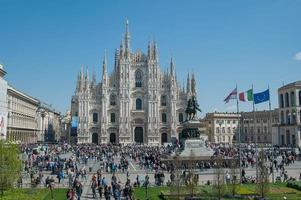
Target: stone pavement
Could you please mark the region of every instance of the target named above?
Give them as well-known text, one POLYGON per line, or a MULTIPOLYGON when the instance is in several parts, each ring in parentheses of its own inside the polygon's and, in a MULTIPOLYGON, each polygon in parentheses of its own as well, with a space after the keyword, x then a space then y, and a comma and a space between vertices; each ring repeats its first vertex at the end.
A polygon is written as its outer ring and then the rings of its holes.
MULTIPOLYGON (((100 163, 93 160, 89 160, 86 166, 87 172, 87 179, 80 179, 83 185, 83 190, 82 199, 92 199, 91 182, 93 174, 95 174, 100 167, 100 163), (89 172, 89 167, 92 167, 92 172, 89 172)), ((140 168, 138 164, 129 160, 129 178, 133 184, 136 180, 137 175, 139 175, 140 181, 142 184, 147 173, 149 176, 150 185, 155 185, 154 172, 152 171, 148 171, 140 168)), ((215 180, 215 169, 209 169, 207 170, 195 170, 199 175, 199 184, 206 184, 208 180, 212 182, 215 180)), ((301 172, 301 161, 295 161, 295 163, 289 166, 285 167, 288 173, 288 177, 293 177, 298 179, 301 172)), ((53 177, 55 181, 54 188, 68 188, 68 178, 62 179, 60 185, 55 175, 50 175, 50 171, 43 171, 44 176, 43 181, 49 176, 53 177)), ((127 179, 126 173, 117 172, 116 175, 123 187, 127 179)), ((256 168, 250 167, 246 169, 246 176, 250 176, 255 177, 256 175, 256 168)), ((28 175, 27 177, 23 179, 23 187, 30 187, 30 180, 28 175)), ((108 173, 102 172, 102 175, 106 178, 108 183, 110 183, 112 174, 108 173)), ((170 180, 170 174, 165 172, 165 179, 164 183, 170 180)), ((68 153, 61 156, 67 158, 71 156, 71 153, 68 153)), ((77 165, 79 169, 85 165, 81 163, 77 165)), ((280 176, 280 172, 275 172, 275 177, 280 176)), ((119 158, 115 158, 116 162, 119 162, 119 158)), ((42 183, 39 187, 45 187, 42 183)), ((224 169, 225 172, 230 170, 228 169, 224 169)), ((97 199, 101 199, 98 197, 97 195, 97 199)))

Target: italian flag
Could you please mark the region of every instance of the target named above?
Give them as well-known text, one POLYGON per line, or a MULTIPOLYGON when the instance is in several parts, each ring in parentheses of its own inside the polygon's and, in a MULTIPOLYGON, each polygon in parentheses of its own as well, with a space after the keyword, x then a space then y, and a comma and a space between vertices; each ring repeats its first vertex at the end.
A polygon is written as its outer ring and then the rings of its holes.
POLYGON ((247 101, 253 101, 253 89, 249 89, 247 92, 243 92, 239 93, 239 100, 245 102, 247 97, 247 101))

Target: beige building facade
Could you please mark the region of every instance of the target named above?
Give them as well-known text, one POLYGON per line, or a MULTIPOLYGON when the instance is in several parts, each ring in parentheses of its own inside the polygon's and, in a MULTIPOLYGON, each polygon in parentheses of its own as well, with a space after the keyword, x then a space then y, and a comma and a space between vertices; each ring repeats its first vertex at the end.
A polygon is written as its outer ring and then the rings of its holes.
POLYGON ((11 86, 8 86, 7 91, 7 98, 8 118, 7 131, 7 135, 6 139, 17 142, 22 143, 32 143, 37 142, 38 136, 38 128, 37 117, 36 113, 38 109, 39 105, 39 101, 16 89, 11 86))
POLYGON ((276 110, 266 111, 244 112, 241 113, 241 142, 244 143, 256 143, 271 144, 272 142, 272 136, 276 135, 277 130, 275 126, 278 122, 278 109, 274 109, 276 110))
POLYGON ((301 147, 301 135, 300 137, 301 131, 301 81, 297 81, 286 85, 278 89, 279 107, 279 118, 278 133, 275 138, 277 143, 281 146, 288 146, 301 147))
POLYGON ((205 132, 208 136, 208 140, 213 143, 216 143, 231 144, 234 142, 235 138, 235 134, 237 131, 238 123, 240 115, 236 113, 219 112, 216 112, 212 113, 207 113, 205 117, 201 120, 202 126, 203 127, 205 132))

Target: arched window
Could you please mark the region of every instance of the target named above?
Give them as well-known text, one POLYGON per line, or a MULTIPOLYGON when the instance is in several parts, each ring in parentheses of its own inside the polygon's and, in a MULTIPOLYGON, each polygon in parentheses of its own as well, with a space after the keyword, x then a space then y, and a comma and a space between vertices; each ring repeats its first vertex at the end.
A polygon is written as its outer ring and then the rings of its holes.
POLYGON ((179 122, 183 122, 184 118, 184 117, 183 113, 179 113, 179 122))
POLYGON ((292 121, 291 119, 293 125, 294 124, 296 123, 296 111, 294 110, 292 110, 292 121))
POLYGON ((286 124, 290 124, 290 113, 288 109, 286 112, 286 124))
POLYGON ((142 110, 142 100, 139 98, 137 98, 136 101, 136 110, 142 110))
POLYGON ((289 107, 289 94, 287 93, 285 93, 285 103, 286 107, 289 107))
POLYGON ((142 87, 142 72, 139 70, 138 69, 135 73, 135 87, 140 87, 138 88, 142 87))
POLYGON ((167 118, 166 113, 162 113, 162 123, 166 123, 167 122, 167 118))
POLYGON ((93 113, 93 123, 97 123, 98 121, 98 114, 97 113, 93 113))
POLYGON ((291 99, 290 97, 291 101, 291 106, 295 106, 295 94, 293 90, 291 93, 291 99))
POLYGON ((115 113, 111 113, 110 119, 111 117, 111 123, 115 123, 116 122, 116 118, 115 113))
POLYGON ((299 98, 299 106, 301 106, 301 89, 298 94, 299 98))
POLYGON ((111 94, 110 99, 110 104, 111 106, 115 106, 116 104, 116 95, 115 94, 111 94))
POLYGON ((162 95, 161 98, 161 106, 166 106, 167 104, 167 99, 166 95, 162 95))
POLYGON ((220 133, 220 131, 219 127, 216 127, 216 133, 220 133))
POLYGON ((284 103, 283 94, 280 94, 279 98, 280 104, 280 108, 284 108, 284 103))
POLYGON ((280 115, 281 119, 279 120, 281 120, 281 124, 284 124, 285 122, 284 111, 281 111, 281 117, 280 115))

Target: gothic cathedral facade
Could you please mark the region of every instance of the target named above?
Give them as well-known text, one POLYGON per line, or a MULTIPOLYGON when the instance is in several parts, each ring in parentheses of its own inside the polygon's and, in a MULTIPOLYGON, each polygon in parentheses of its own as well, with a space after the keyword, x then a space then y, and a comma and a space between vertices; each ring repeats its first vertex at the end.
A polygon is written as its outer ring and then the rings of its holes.
POLYGON ((187 105, 187 101, 192 95, 196 95, 196 83, 194 75, 190 78, 188 73, 186 88, 178 83, 176 77, 175 66, 171 58, 170 63, 167 71, 162 71, 159 64, 159 59, 157 45, 155 42, 148 42, 147 55, 139 51, 134 53, 131 51, 129 25, 127 20, 125 34, 120 46, 115 53, 115 62, 112 73, 108 74, 107 67, 108 69, 106 54, 103 61, 101 82, 97 84, 95 72, 90 79, 89 73, 81 69, 78 75, 75 94, 72 98, 72 104, 71 112, 78 117, 77 132, 77 143, 116 143, 123 144, 142 143, 150 145, 159 145, 171 141, 178 136, 182 129, 181 122, 185 121, 185 110, 187 105))

